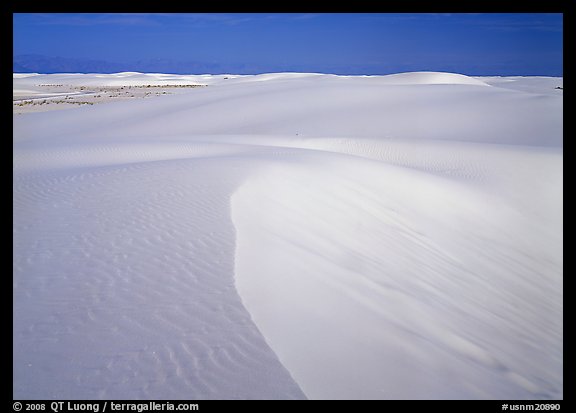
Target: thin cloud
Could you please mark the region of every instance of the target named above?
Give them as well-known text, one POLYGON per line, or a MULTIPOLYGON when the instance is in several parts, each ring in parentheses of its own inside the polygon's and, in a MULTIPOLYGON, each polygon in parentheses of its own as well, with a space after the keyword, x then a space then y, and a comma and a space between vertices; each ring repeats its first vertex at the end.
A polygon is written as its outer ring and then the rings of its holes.
POLYGON ((317 18, 322 16, 322 14, 318 13, 306 13, 302 14, 297 14, 293 16, 293 19, 296 20, 309 20, 317 18))
POLYGON ((255 21, 272 20, 312 20, 323 15, 318 13, 280 13, 264 14, 258 13, 254 14, 248 13, 78 13, 35 13, 30 15, 33 23, 41 25, 84 26, 113 25, 149 25, 160 26, 164 25, 177 26, 181 25, 199 27, 218 25, 232 26, 255 21))
POLYGON ((52 13, 36 13, 29 15, 32 23, 40 25, 83 26, 118 25, 146 25, 151 26, 174 25, 200 26, 217 24, 232 25, 238 24, 253 20, 253 17, 243 14, 205 13, 84 13, 78 14, 66 13, 62 14, 52 13))
POLYGON ((470 19, 468 23, 493 31, 508 32, 530 31, 553 32, 562 32, 563 28, 562 15, 560 14, 517 15, 495 15, 485 14, 482 19, 470 19))
POLYGON ((33 23, 40 25, 80 26, 116 25, 158 25, 157 21, 149 15, 127 14, 95 14, 91 13, 77 14, 66 13, 64 14, 48 14, 38 13, 30 15, 33 23))

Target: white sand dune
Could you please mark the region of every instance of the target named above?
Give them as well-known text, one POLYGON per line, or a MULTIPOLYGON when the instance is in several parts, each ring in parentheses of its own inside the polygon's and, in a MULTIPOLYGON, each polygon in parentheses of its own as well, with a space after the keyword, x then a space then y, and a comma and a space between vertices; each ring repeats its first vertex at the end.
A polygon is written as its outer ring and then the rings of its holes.
POLYGON ((352 399, 558 399, 563 397, 562 190, 562 102, 561 78, 473 78, 456 74, 422 72, 382 76, 344 76, 285 73, 251 76, 146 74, 14 76, 14 89, 36 90, 40 84, 92 85, 203 84, 210 86, 148 100, 123 101, 62 111, 14 116, 14 398, 219 399, 271 398, 352 399))
POLYGON ((482 85, 486 86, 487 84, 478 79, 464 75, 452 73, 430 72, 410 72, 406 73, 400 73, 381 77, 382 82, 386 84, 411 85, 420 84, 446 84, 477 85, 482 85))

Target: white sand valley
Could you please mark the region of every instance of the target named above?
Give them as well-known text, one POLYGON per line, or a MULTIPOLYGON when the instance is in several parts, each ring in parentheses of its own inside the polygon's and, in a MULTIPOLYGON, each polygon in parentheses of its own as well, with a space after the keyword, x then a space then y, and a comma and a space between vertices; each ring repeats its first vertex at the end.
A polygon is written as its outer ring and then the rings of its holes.
POLYGON ((180 91, 147 99, 101 99, 102 104, 14 115, 14 258, 13 378, 15 399, 299 399, 559 399, 563 398, 562 113, 562 78, 514 77, 472 77, 446 73, 419 72, 380 76, 346 76, 288 73, 241 76, 228 75, 98 74, 14 75, 14 99, 50 93, 71 93, 98 88, 176 88, 180 91))

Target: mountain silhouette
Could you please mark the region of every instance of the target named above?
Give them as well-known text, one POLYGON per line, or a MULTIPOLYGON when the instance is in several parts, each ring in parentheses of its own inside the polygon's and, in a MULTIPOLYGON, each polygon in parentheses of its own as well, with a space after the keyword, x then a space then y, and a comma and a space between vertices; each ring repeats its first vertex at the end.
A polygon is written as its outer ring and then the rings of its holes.
POLYGON ((243 74, 256 73, 263 68, 247 65, 225 65, 217 63, 211 63, 192 61, 183 61, 171 59, 147 59, 124 63, 88 59, 56 57, 31 54, 13 56, 13 73, 20 73, 113 73, 129 71, 153 73, 192 74, 224 74, 228 73, 243 74))

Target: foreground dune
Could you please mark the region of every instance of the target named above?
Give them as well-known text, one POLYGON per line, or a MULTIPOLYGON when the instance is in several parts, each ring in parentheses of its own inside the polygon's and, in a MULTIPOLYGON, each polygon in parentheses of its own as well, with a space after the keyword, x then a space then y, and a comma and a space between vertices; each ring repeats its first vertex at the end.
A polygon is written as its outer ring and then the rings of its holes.
POLYGON ((14 116, 14 398, 219 399, 256 398, 401 399, 424 398, 557 399, 563 397, 562 310, 562 98, 562 78, 473 78, 456 74, 423 72, 367 77, 284 73, 253 76, 181 76, 129 73, 113 75, 15 75, 13 88, 31 94, 42 84, 101 87, 156 84, 208 85, 175 95, 81 107, 71 110, 14 116))

